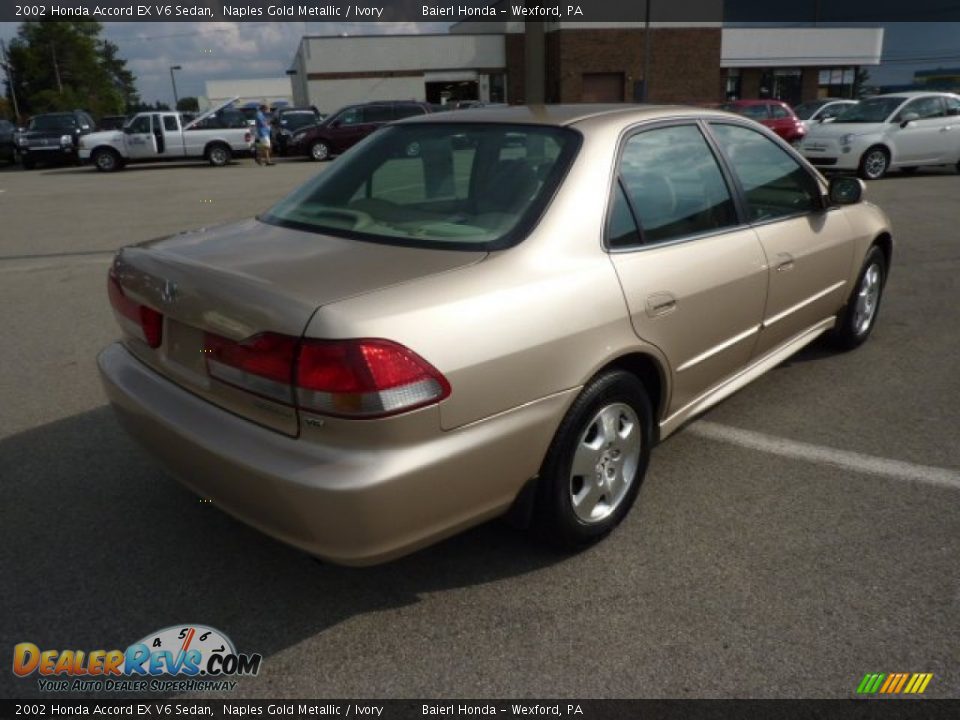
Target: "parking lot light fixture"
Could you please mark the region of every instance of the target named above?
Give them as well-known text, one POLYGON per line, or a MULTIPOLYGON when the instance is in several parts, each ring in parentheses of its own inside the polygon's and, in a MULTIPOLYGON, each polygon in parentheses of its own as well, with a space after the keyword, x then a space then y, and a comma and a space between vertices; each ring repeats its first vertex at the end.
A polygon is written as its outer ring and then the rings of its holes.
POLYGON ((170 66, 170 73, 173 90, 174 101, 174 105, 173 110, 176 111, 178 103, 178 97, 176 84, 175 80, 174 71, 180 70, 183 68, 179 65, 170 66))

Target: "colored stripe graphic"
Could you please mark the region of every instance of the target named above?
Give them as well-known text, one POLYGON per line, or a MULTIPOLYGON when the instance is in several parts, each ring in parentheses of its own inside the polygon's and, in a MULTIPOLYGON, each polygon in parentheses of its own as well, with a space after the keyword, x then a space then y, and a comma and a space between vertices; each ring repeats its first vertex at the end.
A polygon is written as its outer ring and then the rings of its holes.
POLYGON ((933 677, 933 673, 867 673, 863 677, 856 690, 857 694, 920 694, 924 693, 933 677))

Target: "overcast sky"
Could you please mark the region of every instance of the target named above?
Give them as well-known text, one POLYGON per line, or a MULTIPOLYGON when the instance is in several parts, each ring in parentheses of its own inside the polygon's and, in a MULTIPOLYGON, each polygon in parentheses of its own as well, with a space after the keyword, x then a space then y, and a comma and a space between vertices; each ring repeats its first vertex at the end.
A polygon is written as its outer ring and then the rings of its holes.
MULTIPOLYGON (((146 101, 173 102, 169 71, 170 65, 181 65, 183 69, 176 74, 179 97, 205 95, 205 80, 280 77, 290 65, 302 35, 444 32, 448 23, 337 23, 271 22, 251 23, 215 22, 125 23, 105 23, 105 35, 120 47, 121 53, 136 76, 141 97, 146 101)), ((871 82, 879 84, 909 83, 916 68, 960 67, 960 23, 885 23, 884 59, 891 61, 878 68, 871 68, 871 82)), ((0 23, 0 37, 8 41, 16 34, 17 23, 0 23)))

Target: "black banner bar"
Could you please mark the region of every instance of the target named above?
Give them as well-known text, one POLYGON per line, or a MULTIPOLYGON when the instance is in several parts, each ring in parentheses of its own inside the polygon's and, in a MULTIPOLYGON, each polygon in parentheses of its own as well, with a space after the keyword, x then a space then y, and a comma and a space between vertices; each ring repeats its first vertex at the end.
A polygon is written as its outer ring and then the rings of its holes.
MULTIPOLYGON (((564 2, 517 0, 332 0, 4 0, 0 5, 0 21, 59 20, 84 19, 115 22, 277 21, 326 22, 504 22, 530 21, 561 22, 645 22, 647 18, 647 0, 568 0, 564 2)), ((915 0, 907 4, 900 0, 846 0, 839 2, 772 3, 767 0, 649 0, 649 21, 656 23, 835 23, 906 21, 939 22, 960 21, 960 4, 934 0, 915 0)))
POLYGON ((212 718, 314 718, 400 720, 427 718, 484 718, 497 717, 505 719, 560 718, 571 720, 766 720, 773 718, 780 720, 936 720, 960 717, 960 700, 667 700, 341 700, 148 700, 0 700, 0 718, 33 718, 45 720, 71 717, 212 718))

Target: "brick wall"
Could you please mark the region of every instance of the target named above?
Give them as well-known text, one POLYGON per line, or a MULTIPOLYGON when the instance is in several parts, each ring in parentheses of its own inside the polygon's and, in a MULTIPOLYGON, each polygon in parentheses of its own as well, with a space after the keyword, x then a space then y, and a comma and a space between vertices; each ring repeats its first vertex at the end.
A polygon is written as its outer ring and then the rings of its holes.
MULTIPOLYGON (((562 30, 546 33, 546 89, 548 102, 580 102, 582 97, 582 78, 584 73, 624 73, 624 100, 633 102, 635 85, 643 79, 645 30, 639 29, 562 30)), ((721 28, 658 28, 651 30, 650 84, 647 98, 653 102, 714 102, 722 100, 720 66, 721 28)), ((507 34, 506 49, 508 101, 515 104, 524 103, 524 36, 520 34, 507 34)))

